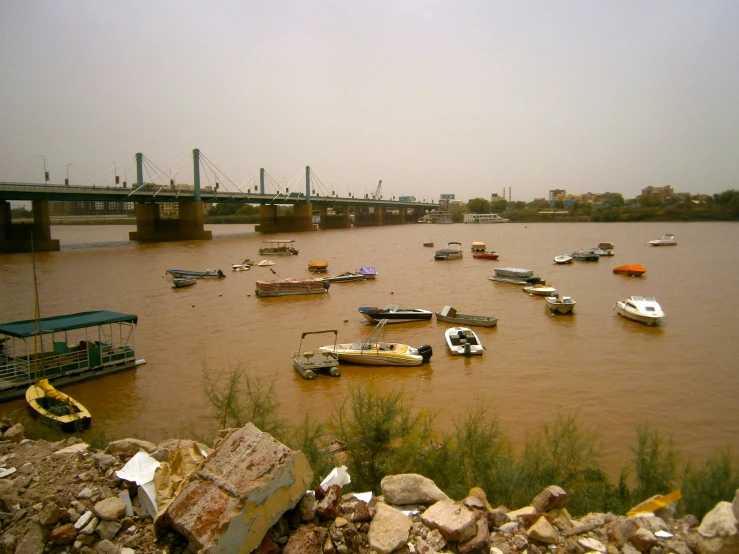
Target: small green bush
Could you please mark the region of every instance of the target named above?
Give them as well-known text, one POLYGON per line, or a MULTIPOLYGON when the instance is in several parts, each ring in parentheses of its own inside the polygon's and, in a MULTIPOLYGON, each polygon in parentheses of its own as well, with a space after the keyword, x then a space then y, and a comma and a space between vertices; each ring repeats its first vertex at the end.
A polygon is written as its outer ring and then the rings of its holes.
POLYGON ((682 513, 694 515, 700 519, 720 501, 732 501, 739 486, 739 464, 731 457, 730 450, 727 448, 716 453, 707 459, 703 467, 695 467, 691 461, 685 467, 681 490, 683 497, 682 513))
POLYGON ((632 500, 636 503, 641 502, 655 495, 667 494, 676 488, 678 473, 678 454, 674 446, 671 435, 663 436, 660 431, 647 424, 640 424, 637 428, 637 443, 631 450, 635 457, 631 460, 635 473, 635 484, 631 492, 632 500))

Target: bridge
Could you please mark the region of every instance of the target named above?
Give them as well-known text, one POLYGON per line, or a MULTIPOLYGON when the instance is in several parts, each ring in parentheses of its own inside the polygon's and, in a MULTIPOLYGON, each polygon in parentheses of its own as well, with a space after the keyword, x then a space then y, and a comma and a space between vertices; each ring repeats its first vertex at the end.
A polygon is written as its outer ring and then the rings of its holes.
MULTIPOLYGON (((403 201, 383 198, 379 185, 376 191, 363 197, 340 197, 334 193, 316 194, 316 179, 309 166, 305 168, 305 190, 278 189, 276 193, 265 190, 266 174, 263 168, 259 170, 259 184, 245 191, 236 186, 234 190, 221 190, 219 180, 213 185, 201 187, 201 152, 196 148, 192 151, 193 171, 193 186, 178 185, 171 179, 166 183, 158 184, 144 179, 144 156, 140 153, 135 154, 137 181, 128 188, 126 181, 119 187, 117 175, 113 186, 50 184, 0 182, 0 252, 28 252, 32 247, 39 251, 60 250, 59 241, 51 238, 49 201, 105 202, 110 203, 134 202, 137 231, 129 233, 129 240, 141 241, 212 240, 212 233, 204 229, 204 203, 242 203, 259 205, 259 222, 254 230, 263 233, 309 231, 352 227, 351 215, 355 215, 353 226, 374 226, 417 222, 427 209, 438 209, 439 205, 432 202, 403 201), (32 202, 33 223, 12 222, 10 200, 32 202), (176 203, 179 209, 177 218, 163 218, 160 207, 163 203, 176 203), (292 214, 282 216, 277 208, 281 205, 293 205, 292 214), (313 223, 314 211, 319 215, 319 223, 313 223)), ((155 177, 162 178, 160 169, 155 177)))

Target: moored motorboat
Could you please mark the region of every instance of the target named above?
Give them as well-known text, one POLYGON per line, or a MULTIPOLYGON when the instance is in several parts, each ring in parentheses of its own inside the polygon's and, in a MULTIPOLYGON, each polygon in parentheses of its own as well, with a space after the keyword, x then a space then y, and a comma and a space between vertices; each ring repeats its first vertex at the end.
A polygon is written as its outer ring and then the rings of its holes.
POLYGON ((673 234, 665 234, 659 239, 649 241, 649 245, 654 246, 664 246, 677 245, 677 242, 673 234))
POLYGON ((292 356, 294 368, 299 375, 305 379, 310 380, 315 379, 318 374, 325 374, 336 377, 340 376, 339 362, 337 354, 333 351, 312 350, 303 350, 303 341, 306 336, 328 333, 333 333, 335 339, 334 350, 337 344, 338 332, 335 330, 325 330, 323 331, 312 331, 302 333, 298 350, 292 352, 292 356))
POLYGON ((271 266, 275 265, 275 262, 271 260, 262 260, 256 264, 259 267, 264 267, 271 266))
POLYGON ((555 313, 564 314, 572 313, 576 303, 570 296, 563 296, 561 297, 556 293, 551 296, 546 297, 547 306, 549 310, 555 313))
POLYGON ((168 269, 165 271, 174 277, 181 278, 224 278, 227 276, 220 269, 216 270, 208 269, 204 271, 197 271, 174 269, 168 269))
POLYGON ((424 248, 425 247, 434 247, 434 242, 430 240, 428 240, 423 243, 424 248))
POLYGON ((406 344, 387 342, 384 335, 384 327, 390 321, 381 319, 368 337, 349 344, 337 344, 320 347, 319 351, 335 353, 341 362, 370 365, 407 366, 418 366, 430 359, 432 355, 432 348, 429 344, 415 348, 406 344))
POLYGON ((193 277, 176 277, 172 279, 172 288, 182 288, 191 286, 197 284, 197 279, 193 277))
POLYGON ((243 271, 247 271, 251 268, 251 264, 245 264, 241 263, 243 264, 232 264, 232 270, 238 272, 243 271))
POLYGON ((661 307, 654 297, 630 296, 628 299, 617 301, 614 307, 618 314, 629 319, 652 326, 660 323, 665 314, 661 307))
POLYGON ((446 249, 440 249, 435 252, 434 259, 438 261, 458 259, 462 259, 463 257, 462 246, 460 242, 449 242, 446 249))
POLYGON ((295 295, 322 294, 327 293, 331 283, 319 278, 287 278, 270 281, 264 281, 260 280, 256 281, 256 287, 255 292, 257 296, 264 297, 269 297, 295 295))
POLYGON ((540 283, 544 284, 545 280, 538 276, 534 275, 533 270, 509 267, 503 268, 495 268, 493 277, 488 278, 491 280, 516 284, 519 285, 531 285, 540 283))
POLYGON ((91 423, 91 414, 80 402, 57 390, 51 385, 47 379, 41 379, 36 383, 29 386, 26 392, 26 400, 33 415, 42 417, 61 426, 62 430, 69 432, 80 431, 89 427, 91 423))
POLYGON ((375 279, 377 276, 377 271, 375 267, 371 266, 359 267, 355 272, 362 275, 367 279, 375 279))
POLYGON ((545 284, 534 284, 536 285, 527 286, 523 287, 523 291, 532 295, 541 296, 551 296, 557 293, 557 289, 554 288, 545 284))
POLYGON ((351 282, 364 281, 368 279, 365 276, 361 274, 353 272, 345 272, 338 275, 328 277, 324 277, 323 280, 329 282, 334 283, 351 282))
POLYGON ((623 274, 633 276, 640 276, 644 274, 647 270, 642 266, 638 264, 629 264, 625 265, 619 266, 613 268, 613 273, 619 274, 623 274))
POLYGON ((450 306, 445 306, 441 312, 435 312, 437 320, 448 323, 452 323, 458 326, 472 326, 493 327, 497 325, 497 318, 490 316, 474 315, 458 314, 454 308, 450 306))
POLYGON ((450 350, 453 355, 463 355, 467 356, 483 354, 484 349, 476 333, 470 329, 465 327, 453 327, 445 330, 445 339, 450 350))
POLYGON ((554 262, 557 264, 563 265, 564 264, 568 264, 572 263, 573 259, 574 258, 570 255, 566 254, 559 254, 554 257, 554 262))
POLYGON ((369 322, 376 323, 384 319, 389 323, 397 323, 423 321, 427 321, 431 319, 433 312, 423 309, 401 308, 396 305, 388 305, 384 308, 372 307, 361 307, 357 309, 369 322))
POLYGON ((264 240, 262 244, 266 245, 259 249, 259 255, 296 255, 300 252, 294 247, 295 241, 290 239, 286 240, 280 240, 275 239, 271 240, 264 240))

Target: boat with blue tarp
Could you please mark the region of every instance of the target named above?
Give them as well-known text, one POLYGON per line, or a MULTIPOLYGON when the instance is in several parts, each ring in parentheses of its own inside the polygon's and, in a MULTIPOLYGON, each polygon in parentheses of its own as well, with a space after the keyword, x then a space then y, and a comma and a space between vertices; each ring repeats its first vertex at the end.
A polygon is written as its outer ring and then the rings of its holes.
POLYGON ((47 379, 55 386, 84 380, 144 364, 145 360, 136 358, 134 347, 135 330, 138 320, 137 315, 101 310, 11 322, 0 324, 0 402, 24 396, 28 387, 42 379, 47 379))

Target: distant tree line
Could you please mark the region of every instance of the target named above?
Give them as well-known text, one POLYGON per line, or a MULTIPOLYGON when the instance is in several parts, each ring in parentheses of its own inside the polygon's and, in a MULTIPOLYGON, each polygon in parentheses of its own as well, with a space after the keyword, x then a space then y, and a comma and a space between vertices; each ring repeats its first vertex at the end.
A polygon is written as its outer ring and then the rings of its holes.
POLYGON ((605 222, 650 221, 734 221, 739 220, 739 191, 733 189, 705 197, 700 202, 690 195, 678 195, 665 199, 653 196, 641 196, 627 202, 620 193, 609 194, 603 203, 596 205, 583 202, 575 202, 566 206, 562 200, 556 201, 553 206, 546 200, 537 200, 527 203, 521 201, 511 202, 501 198, 493 201, 482 198, 471 199, 466 206, 451 206, 450 211, 454 221, 462 221, 465 213, 496 213, 512 221, 524 222, 547 221, 582 221, 605 222), (539 213, 553 210, 568 212, 563 214, 539 213))

